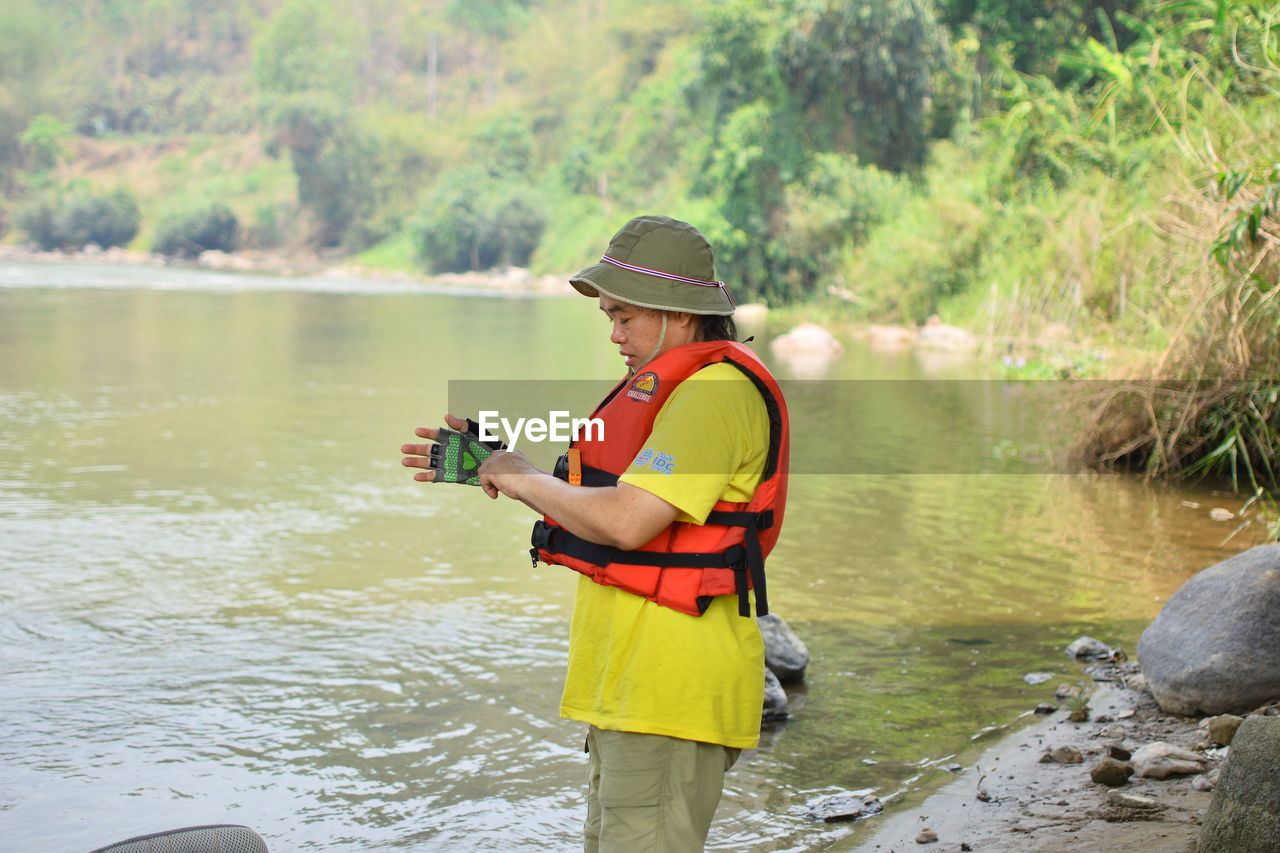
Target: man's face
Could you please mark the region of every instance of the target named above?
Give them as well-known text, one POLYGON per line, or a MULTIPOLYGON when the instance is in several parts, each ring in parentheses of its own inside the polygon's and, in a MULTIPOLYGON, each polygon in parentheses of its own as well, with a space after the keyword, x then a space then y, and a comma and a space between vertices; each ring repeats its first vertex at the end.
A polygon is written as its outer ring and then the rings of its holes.
POLYGON ((639 307, 600 294, 599 306, 612 323, 611 341, 619 347, 619 351, 629 369, 633 369, 652 355, 662 338, 662 311, 639 307))

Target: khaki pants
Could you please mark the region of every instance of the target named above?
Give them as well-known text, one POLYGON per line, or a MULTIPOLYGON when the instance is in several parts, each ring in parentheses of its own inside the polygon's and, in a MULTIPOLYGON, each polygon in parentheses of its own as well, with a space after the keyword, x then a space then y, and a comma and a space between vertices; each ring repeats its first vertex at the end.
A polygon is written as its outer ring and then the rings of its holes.
POLYGON ((584 836, 584 853, 697 853, 703 849, 713 815, 720 800, 725 772, 736 762, 742 750, 658 735, 602 730, 591 725, 587 739, 590 769, 590 786, 584 836))

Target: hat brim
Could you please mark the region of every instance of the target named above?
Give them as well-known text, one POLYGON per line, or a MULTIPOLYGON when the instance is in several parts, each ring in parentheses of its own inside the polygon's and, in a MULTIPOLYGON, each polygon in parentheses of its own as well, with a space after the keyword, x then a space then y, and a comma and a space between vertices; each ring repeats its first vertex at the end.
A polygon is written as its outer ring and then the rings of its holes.
POLYGON ((697 285, 674 281, 631 271, 601 262, 587 267, 569 280, 571 285, 584 296, 595 298, 602 294, 626 303, 648 308, 706 315, 731 316, 735 311, 734 305, 725 288, 718 286, 697 285))

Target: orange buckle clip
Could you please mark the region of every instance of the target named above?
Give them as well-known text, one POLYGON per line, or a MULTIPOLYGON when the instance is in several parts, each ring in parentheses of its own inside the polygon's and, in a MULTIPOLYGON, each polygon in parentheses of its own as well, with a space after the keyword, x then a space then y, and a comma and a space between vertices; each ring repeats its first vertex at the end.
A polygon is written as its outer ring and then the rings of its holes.
POLYGON ((576 448, 570 448, 567 453, 568 457, 568 481, 570 485, 579 486, 582 484, 581 456, 580 450, 576 448))

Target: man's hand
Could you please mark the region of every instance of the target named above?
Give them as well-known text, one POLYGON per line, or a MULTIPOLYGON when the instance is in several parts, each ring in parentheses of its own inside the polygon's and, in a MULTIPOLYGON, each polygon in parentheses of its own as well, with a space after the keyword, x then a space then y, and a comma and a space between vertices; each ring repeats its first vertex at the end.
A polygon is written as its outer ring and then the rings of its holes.
POLYGON ((433 443, 409 443, 401 446, 402 453, 413 454, 402 459, 402 466, 425 470, 414 474, 414 479, 423 482, 442 482, 479 484, 474 472, 482 461, 493 449, 503 446, 495 442, 479 442, 471 431, 474 426, 466 420, 447 413, 444 418, 448 428, 420 427, 415 430, 415 434, 433 443))
POLYGON ((518 451, 496 451, 481 463, 479 471, 480 477, 480 485, 491 498, 496 499, 500 493, 516 500, 523 500, 520 489, 525 480, 525 475, 544 473, 537 469, 530 460, 518 451))

